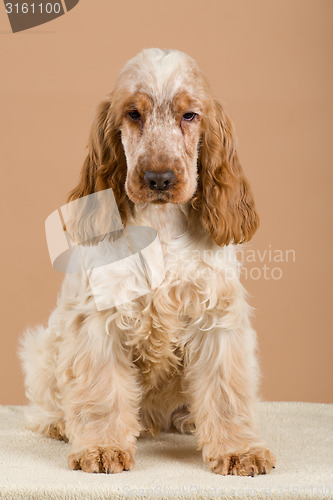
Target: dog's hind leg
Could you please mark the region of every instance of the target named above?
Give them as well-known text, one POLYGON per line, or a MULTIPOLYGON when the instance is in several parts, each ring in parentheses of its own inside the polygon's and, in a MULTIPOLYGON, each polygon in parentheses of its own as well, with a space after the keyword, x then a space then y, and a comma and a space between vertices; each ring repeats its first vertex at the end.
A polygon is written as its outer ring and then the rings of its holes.
POLYGON ((184 405, 177 408, 173 412, 171 416, 171 430, 175 430, 181 433, 185 433, 189 434, 194 432, 195 428, 194 421, 190 413, 188 405, 184 405))
POLYGON ((64 416, 59 402, 60 400, 58 387, 55 372, 55 366, 58 354, 58 344, 56 335, 52 328, 45 328, 40 326, 34 329, 28 329, 19 340, 19 344, 18 355, 21 360, 24 374, 25 393, 30 403, 24 410, 25 416, 25 425, 28 429, 56 439, 67 440, 64 425, 64 416))

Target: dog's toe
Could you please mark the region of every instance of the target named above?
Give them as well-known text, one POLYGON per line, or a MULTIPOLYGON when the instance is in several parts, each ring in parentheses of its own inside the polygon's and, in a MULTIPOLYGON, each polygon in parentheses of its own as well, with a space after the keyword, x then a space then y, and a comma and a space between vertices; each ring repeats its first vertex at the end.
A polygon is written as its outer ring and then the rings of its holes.
POLYGON ((217 459, 210 459, 209 464, 213 472, 218 474, 225 475, 253 476, 260 474, 266 474, 270 472, 272 468, 275 468, 275 463, 276 461, 274 455, 269 450, 262 448, 252 448, 247 451, 242 453, 232 453, 223 455, 217 459))
POLYGON ((111 447, 92 447, 83 450, 77 453, 70 454, 68 458, 69 467, 73 470, 82 470, 91 473, 105 473, 109 474, 121 472, 124 470, 129 470, 133 468, 135 464, 133 454, 128 451, 121 451, 111 447))

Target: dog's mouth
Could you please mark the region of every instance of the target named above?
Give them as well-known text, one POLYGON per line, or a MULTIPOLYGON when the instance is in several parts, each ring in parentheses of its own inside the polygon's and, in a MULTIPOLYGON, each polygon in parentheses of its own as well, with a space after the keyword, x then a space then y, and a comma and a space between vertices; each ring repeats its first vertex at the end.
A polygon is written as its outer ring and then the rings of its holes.
POLYGON ((128 177, 125 187, 127 195, 133 203, 161 205, 168 203, 175 204, 183 204, 190 200, 196 187, 191 185, 178 176, 175 176, 169 186, 159 189, 153 185, 149 186, 141 175, 128 177))
POLYGON ((133 193, 128 190, 127 194, 131 201, 135 203, 144 204, 161 205, 169 203, 176 204, 184 203, 189 200, 183 198, 185 197, 180 194, 182 193, 174 193, 170 191, 166 192, 156 193, 148 192, 146 191, 133 193))
POLYGON ((157 199, 152 201, 149 203, 156 204, 163 204, 168 203, 168 200, 162 199, 157 199))
POLYGON ((167 203, 176 204, 182 204, 187 202, 192 198, 193 193, 189 192, 185 192, 187 191, 176 187, 167 191, 155 192, 148 191, 150 192, 145 191, 144 198, 145 198, 144 202, 147 203, 157 205, 162 205, 167 203))
POLYGON ((161 191, 163 192, 158 192, 148 193, 147 200, 148 203, 161 204, 171 202, 173 197, 172 192, 168 191, 169 192, 165 192, 161 191))

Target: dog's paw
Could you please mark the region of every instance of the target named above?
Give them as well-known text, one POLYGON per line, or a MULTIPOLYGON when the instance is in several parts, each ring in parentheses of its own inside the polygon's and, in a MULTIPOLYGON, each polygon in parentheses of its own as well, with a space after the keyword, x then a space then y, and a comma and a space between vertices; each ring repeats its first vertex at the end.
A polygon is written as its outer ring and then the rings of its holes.
POLYGON ((52 424, 48 426, 48 428, 43 431, 42 432, 43 435, 47 437, 68 442, 68 439, 65 433, 65 424, 63 423, 59 423, 57 424, 52 424))
POLYGON ((82 470, 91 473, 108 473, 106 474, 122 472, 124 470, 131 470, 135 465, 133 454, 128 451, 122 451, 115 449, 112 447, 90 447, 79 452, 68 455, 68 461, 70 469, 75 470, 82 470))
POLYGON ((212 471, 217 474, 226 475, 252 476, 269 473, 274 466, 276 461, 274 455, 268 450, 264 448, 252 448, 247 451, 242 453, 234 453, 226 454, 216 459, 209 459, 208 462, 212 471))

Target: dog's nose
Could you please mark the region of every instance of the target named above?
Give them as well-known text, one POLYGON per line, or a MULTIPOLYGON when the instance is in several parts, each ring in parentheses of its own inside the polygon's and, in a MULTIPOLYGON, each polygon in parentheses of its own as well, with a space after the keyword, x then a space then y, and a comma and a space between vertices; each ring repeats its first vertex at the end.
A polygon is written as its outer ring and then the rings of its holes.
POLYGON ((165 191, 169 189, 174 181, 175 175, 174 171, 157 172, 155 171, 146 171, 144 175, 144 179, 149 188, 149 189, 157 191, 165 191))

